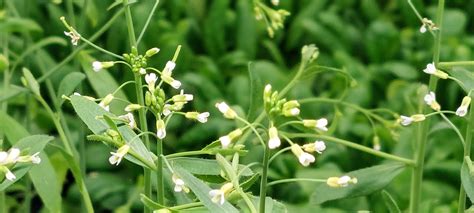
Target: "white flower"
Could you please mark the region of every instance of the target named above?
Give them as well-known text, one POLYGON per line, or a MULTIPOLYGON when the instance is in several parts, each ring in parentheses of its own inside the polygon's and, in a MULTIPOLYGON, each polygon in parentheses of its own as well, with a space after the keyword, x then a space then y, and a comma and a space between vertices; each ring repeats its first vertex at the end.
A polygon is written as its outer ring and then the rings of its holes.
POLYGON ((309 164, 315 162, 315 157, 312 155, 308 153, 304 152, 298 144, 293 144, 291 147, 292 152, 293 152, 298 159, 300 163, 304 166, 309 166, 309 164))
POLYGON ((71 43, 75 46, 77 46, 78 42, 80 39, 81 38, 80 34, 76 33, 78 32, 72 31, 68 32, 64 31, 64 34, 69 37, 71 38, 71 43))
POLYGON ((220 141, 223 148, 227 148, 231 142, 231 140, 229 136, 227 135, 225 136, 223 136, 219 138, 219 142, 220 141))
POLYGON ((155 84, 158 79, 158 78, 155 73, 150 73, 145 75, 145 80, 148 85, 149 90, 152 91, 155 89, 155 84))
POLYGON ((280 146, 281 145, 281 141, 279 137, 278 136, 278 132, 277 128, 276 128, 272 126, 269 130, 269 138, 268 145, 270 149, 274 149, 280 146))
POLYGON ((224 192, 223 192, 220 190, 211 190, 209 193, 209 194, 212 198, 210 199, 215 203, 220 203, 218 204, 223 205, 225 201, 225 199, 224 192))
POLYGON ((128 145, 123 145, 116 151, 118 152, 109 152, 113 155, 109 158, 109 163, 113 165, 119 165, 119 164, 124 156, 127 154, 130 148, 128 145))
POLYGON ((309 166, 309 164, 315 162, 315 157, 312 155, 308 153, 304 152, 298 157, 300 163, 304 166, 309 166))
POLYGON ((165 104, 163 108, 163 115, 165 116, 167 116, 172 113, 171 112, 172 105, 168 104, 165 104))
POLYGON ((20 155, 20 150, 17 148, 11 148, 8 153, 8 154, 4 160, 4 161, 1 162, 1 164, 9 164, 16 163, 20 155))
POLYGON ((211 200, 215 203, 220 203, 218 204, 223 205, 225 201, 225 196, 231 192, 233 188, 233 184, 231 183, 225 183, 221 188, 217 190, 213 190, 209 191, 209 195, 211 196, 211 200))
POLYGON ((130 104, 126 106, 124 110, 127 112, 131 112, 142 108, 142 106, 138 104, 130 104))
POLYGON ((406 126, 408 126, 414 121, 413 118, 407 116, 401 115, 400 117, 400 121, 401 125, 406 126))
POLYGON ((421 24, 423 25, 421 26, 419 31, 422 33, 425 33, 427 30, 425 24, 421 24))
POLYGON ((134 117, 132 113, 127 113, 127 114, 119 116, 117 117, 120 119, 122 119, 129 124, 127 125, 132 129, 134 129, 136 127, 136 123, 134 117))
POLYGON ((437 103, 435 93, 430 91, 427 95, 424 96, 424 100, 427 105, 431 105, 429 106, 434 110, 438 111, 441 108, 439 104, 437 103))
POLYGON ((349 186, 350 183, 355 184, 358 182, 358 179, 354 177, 352 177, 345 175, 346 176, 336 177, 332 177, 328 178, 326 183, 331 187, 337 188, 341 187, 345 187, 349 186))
POLYGON ((139 73, 143 75, 146 74, 146 69, 142 68, 140 68, 139 71, 139 73))
POLYGON ((429 92, 428 94, 424 96, 424 100, 426 104, 430 105, 436 101, 436 97, 434 92, 429 92))
POLYGON ((12 181, 16 179, 16 177, 10 170, 6 169, 6 173, 5 175, 6 179, 9 179, 7 180, 12 181))
POLYGON ((101 62, 97 61, 94 61, 92 64, 93 70, 96 72, 100 72, 98 71, 102 70, 103 67, 101 62))
POLYGON ((181 90, 179 95, 174 95, 172 98, 173 102, 185 102, 192 101, 193 99, 193 95, 191 94, 184 94, 184 92, 185 91, 181 90))
POLYGON ((111 94, 108 94, 107 96, 103 98, 103 99, 98 105, 104 109, 104 110, 109 111, 110 107, 109 109, 109 104, 111 103, 114 98, 115 97, 111 94))
POLYGON ((326 127, 328 124, 328 120, 325 118, 320 118, 322 119, 318 119, 316 122, 316 128, 321 130, 324 131, 328 131, 327 127, 326 127))
POLYGON ((175 185, 174 190, 175 192, 179 192, 184 191, 186 193, 190 192, 189 191, 189 188, 185 186, 185 184, 183 180, 174 174, 172 176, 172 180, 175 185))
POLYGON ((167 75, 171 76, 172 72, 174 69, 176 65, 176 63, 172 61, 168 61, 166 64, 164 70, 163 68, 163 73, 167 74, 167 75))
POLYGON ((158 121, 157 119, 156 125, 157 131, 156 133, 158 138, 161 139, 165 138, 166 136, 166 128, 163 120, 159 119, 158 121))
POLYGON ((315 151, 319 153, 319 154, 323 154, 321 153, 326 149, 326 145, 325 145, 324 141, 316 141, 314 142, 315 150, 315 151))
POLYGON ((173 79, 170 84, 173 88, 178 89, 180 88, 181 84, 181 82, 177 80, 173 79))
POLYGON ((6 163, 6 159, 8 155, 8 153, 4 151, 0 151, 0 165, 6 164, 5 161, 6 163))
POLYGON ((380 151, 381 149, 381 145, 379 144, 374 144, 373 147, 374 150, 380 151))
POLYGON ((189 119, 193 119, 198 121, 202 123, 206 123, 210 114, 209 112, 197 113, 199 112, 186 112, 185 115, 185 117, 189 119))
POLYGON ((39 152, 37 152, 31 156, 31 161, 33 164, 37 164, 41 163, 41 158, 39 156, 39 152))
POLYGON ((435 74, 437 70, 434 64, 434 61, 433 63, 429 63, 423 71, 428 74, 435 74))
POLYGON ((216 103, 216 105, 215 105, 222 114, 223 112, 224 117, 229 119, 233 119, 237 116, 236 112, 229 107, 225 102, 219 102, 221 103, 216 103))
POLYGON ((295 116, 299 115, 300 111, 300 109, 298 108, 300 105, 296 100, 292 100, 283 104, 283 108, 282 111, 284 116, 288 117, 295 116))
POLYGON ((271 2, 274 6, 278 6, 280 1, 278 0, 271 0, 271 2))
POLYGON ((456 111, 456 115, 461 116, 459 117, 464 117, 467 113, 468 112, 468 108, 471 102, 471 98, 469 96, 465 96, 463 99, 461 104, 456 111))

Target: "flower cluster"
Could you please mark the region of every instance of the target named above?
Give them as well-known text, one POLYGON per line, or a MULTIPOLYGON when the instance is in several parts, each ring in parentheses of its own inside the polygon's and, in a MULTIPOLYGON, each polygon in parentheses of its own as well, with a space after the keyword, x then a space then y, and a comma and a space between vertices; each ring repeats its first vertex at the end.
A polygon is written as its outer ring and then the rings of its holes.
POLYGON ((21 156, 21 151, 17 148, 11 148, 8 152, 2 151, 0 151, 0 171, 4 174, 6 179, 12 181, 16 179, 16 177, 10 169, 14 167, 17 163, 27 163, 38 164, 41 162, 41 158, 39 156, 39 152, 36 153, 32 155, 25 155, 21 156))
MULTIPOLYGON (((285 18, 291 14, 288 11, 281 9, 276 10, 272 8, 269 7, 263 3, 259 1, 257 1, 254 5, 254 10, 255 16, 257 20, 264 20, 264 21, 267 26, 267 32, 270 37, 273 38, 276 31, 284 27, 283 23, 284 23, 285 18)), ((272 4, 276 6, 279 4, 279 0, 272 0, 272 4)))
POLYGON ((432 20, 425 18, 424 18, 420 21, 422 21, 422 25, 419 30, 421 33, 425 33, 428 29, 431 31, 438 30, 439 28, 434 24, 432 20))

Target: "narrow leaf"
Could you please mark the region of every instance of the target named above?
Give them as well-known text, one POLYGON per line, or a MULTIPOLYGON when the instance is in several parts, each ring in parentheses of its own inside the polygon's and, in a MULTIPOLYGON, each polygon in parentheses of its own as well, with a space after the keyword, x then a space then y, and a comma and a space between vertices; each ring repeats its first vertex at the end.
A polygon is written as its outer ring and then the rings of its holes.
POLYGON ((405 165, 400 163, 396 163, 392 164, 387 164, 375 166, 354 171, 347 173, 348 176, 357 178, 358 182, 356 184, 352 184, 346 187, 342 187, 338 188, 331 187, 326 184, 321 184, 317 187, 313 193, 311 198, 311 202, 315 204, 319 204, 323 203, 327 201, 340 199, 345 198, 349 198, 367 195, 372 193, 383 188, 391 182, 405 167, 405 165))

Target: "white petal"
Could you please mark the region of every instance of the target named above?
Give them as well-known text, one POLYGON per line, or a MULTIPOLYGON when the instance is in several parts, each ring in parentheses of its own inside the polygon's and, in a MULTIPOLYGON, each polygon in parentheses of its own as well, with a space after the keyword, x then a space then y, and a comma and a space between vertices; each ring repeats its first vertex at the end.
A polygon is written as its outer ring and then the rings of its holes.
POLYGON ((93 69, 95 72, 99 72, 102 68, 102 63, 98 61, 94 61, 92 64, 93 69))
POLYGON ((220 137, 219 139, 223 148, 227 148, 231 142, 231 141, 230 137, 226 135, 227 136, 220 137))
POLYGON ((324 142, 322 141, 315 141, 315 144, 314 142, 316 152, 320 153, 321 154, 326 148, 326 146, 324 142))
POLYGON ((181 82, 177 80, 173 80, 170 85, 174 88, 177 89, 179 89, 181 85, 181 82))
POLYGON ((271 138, 268 143, 268 145, 270 149, 274 149, 280 146, 281 144, 281 140, 277 137, 275 138, 271 138))
POLYGON ((463 106, 460 106, 456 111, 456 115, 460 117, 464 117, 467 113, 467 107, 463 106))
POLYGON ((16 178, 16 176, 9 170, 8 169, 5 175, 7 177, 5 178, 11 181, 15 180, 16 178))
POLYGON ((164 129, 158 129, 157 132, 157 137, 160 139, 162 139, 166 137, 166 130, 164 129))
POLYGON ((210 117, 210 113, 208 112, 202 112, 204 113, 200 113, 197 117, 197 120, 202 123, 206 123, 208 120, 209 115, 210 117))
POLYGON ((6 161, 8 154, 7 152, 3 151, 1 151, 0 154, 0 165, 4 163, 6 161))

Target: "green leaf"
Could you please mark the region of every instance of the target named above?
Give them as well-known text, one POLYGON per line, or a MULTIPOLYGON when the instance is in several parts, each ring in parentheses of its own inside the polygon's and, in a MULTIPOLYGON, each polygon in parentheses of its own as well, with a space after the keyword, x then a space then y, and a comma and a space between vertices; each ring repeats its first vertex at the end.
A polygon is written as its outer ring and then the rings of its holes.
POLYGON ((42 31, 42 28, 34 21, 30 19, 15 17, 9 17, 9 18, 0 22, 0 31, 3 32, 22 32, 35 31, 37 32, 42 31))
POLYGON ((57 96, 58 94, 57 100, 59 100, 59 106, 60 104, 61 106, 64 101, 65 100, 60 97, 64 95, 68 96, 73 93, 74 89, 84 80, 86 76, 82 73, 78 72, 72 72, 67 75, 61 82, 58 89, 57 96))
MULTIPOLYGON (((196 175, 220 175, 221 169, 219 165, 216 160, 205 159, 197 158, 187 158, 182 157, 178 158, 174 158, 169 160, 172 165, 177 165, 189 172, 196 175)), ((242 172, 242 176, 249 176, 253 175, 253 171, 248 168, 245 168, 246 169, 242 172)), ((239 165, 239 170, 245 169, 243 165, 239 165)))
MULTIPOLYGON (((62 199, 61 194, 61 190, 58 183, 58 178, 56 174, 55 170, 50 161, 48 156, 44 152, 40 152, 41 163, 32 167, 29 172, 29 176, 37 192, 44 204, 46 208, 52 212, 60 212, 61 208, 62 199)), ((2 112, 0 112, 0 132, 8 138, 13 146, 17 141, 30 135, 26 129, 14 119, 2 112)))
POLYGON ((340 199, 345 198, 349 198, 367 195, 372 193, 383 188, 391 182, 405 167, 405 165, 400 163, 396 163, 392 164, 387 164, 375 166, 354 171, 347 173, 348 176, 357 178, 358 181, 357 184, 352 184, 346 187, 342 187, 338 188, 331 187, 326 184, 322 184, 317 187, 313 193, 311 197, 311 202, 315 204, 319 204, 323 203, 327 201, 340 199))
MULTIPOLYGON (((284 213, 288 212, 284 204, 281 203, 275 200, 270 197, 266 197, 265 200, 265 212, 278 213, 284 213)), ((260 198, 256 196, 251 196, 252 203, 257 207, 259 206, 259 202, 260 198)), ((250 212, 250 211, 244 201, 243 200, 239 202, 239 206, 246 211, 242 211, 245 212, 250 212)))
POLYGON ((471 202, 474 202, 474 176, 470 175, 470 172, 466 162, 464 162, 461 168, 461 182, 464 189, 471 202))
POLYGON ((461 67, 453 67, 453 69, 447 71, 453 77, 460 81, 464 85, 460 85, 467 94, 470 90, 474 89, 474 72, 467 70, 461 67))
POLYGON ((401 211, 396 202, 393 198, 386 190, 382 190, 381 194, 385 204, 390 213, 401 213, 401 211))
MULTIPOLYGON (((22 152, 22 155, 32 155, 43 150, 46 144, 54 138, 49 136, 43 135, 32 135, 34 136, 29 136, 22 139, 17 142, 13 147, 20 149, 22 151, 27 150, 27 154, 22 152)), ((18 163, 10 170, 15 174, 16 178, 15 180, 11 181, 4 179, 0 186, 0 191, 3 191, 9 186, 22 178, 34 165, 30 163, 25 164, 21 163, 18 163)))
POLYGON ((257 110, 262 106, 263 100, 263 85, 261 80, 255 69, 254 63, 249 63, 248 65, 248 69, 250 81, 250 104, 247 115, 249 116, 247 118, 250 122, 254 119, 257 114, 257 110))
POLYGON ((24 83, 28 84, 25 86, 28 87, 35 95, 40 96, 40 88, 38 83, 32 74, 27 68, 23 68, 23 75, 26 82, 24 83))
POLYGON ((222 205, 212 202, 211 198, 209 193, 212 189, 190 173, 184 169, 177 165, 174 169, 178 176, 181 177, 186 184, 203 204, 208 208, 209 212, 214 212, 219 213, 224 212, 229 213, 234 212, 238 212, 238 210, 228 202, 226 202, 222 205))
MULTIPOLYGON (((93 101, 87 99, 83 97, 72 95, 71 98, 71 102, 76 112, 83 121, 94 134, 100 135, 105 131, 110 128, 107 124, 103 119, 97 119, 97 117, 104 116, 117 117, 114 115, 106 111, 93 101)), ((145 160, 148 161, 148 165, 154 165, 152 156, 143 143, 139 137, 126 125, 125 125, 118 128, 119 132, 130 147, 134 151, 139 155, 145 160)), ((126 155, 125 158, 130 161, 141 166, 148 167, 137 159, 131 155, 126 155)))
POLYGON ((392 73, 396 76, 403 79, 412 80, 417 79, 419 75, 419 72, 413 67, 408 64, 402 62, 396 61, 390 61, 392 62, 387 62, 382 65, 382 68, 391 72, 392 73))
POLYGON ((166 207, 155 202, 149 198, 145 195, 144 194, 140 194, 140 199, 143 204, 147 207, 153 210, 156 210, 166 208, 166 207))

